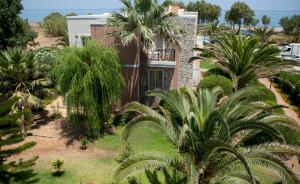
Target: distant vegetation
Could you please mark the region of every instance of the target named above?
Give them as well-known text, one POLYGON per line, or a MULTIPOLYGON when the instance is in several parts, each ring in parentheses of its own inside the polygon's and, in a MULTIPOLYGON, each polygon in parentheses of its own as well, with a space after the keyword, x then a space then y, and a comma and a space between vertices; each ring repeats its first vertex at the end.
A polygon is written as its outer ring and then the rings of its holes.
POLYGON ((66 17, 57 12, 54 12, 45 17, 43 21, 43 26, 47 34, 48 34, 52 36, 63 36, 66 34, 67 28, 67 24, 66 17))
POLYGON ((294 36, 297 39, 294 41, 300 41, 300 15, 295 15, 290 18, 289 17, 285 17, 281 18, 280 23, 281 27, 282 26, 285 33, 285 34, 294 36))
POLYGON ((193 11, 198 12, 198 23, 201 24, 207 23, 209 22, 213 22, 217 20, 221 14, 221 7, 218 5, 212 4, 204 1, 200 1, 194 2, 191 1, 187 4, 186 9, 189 11, 193 11))

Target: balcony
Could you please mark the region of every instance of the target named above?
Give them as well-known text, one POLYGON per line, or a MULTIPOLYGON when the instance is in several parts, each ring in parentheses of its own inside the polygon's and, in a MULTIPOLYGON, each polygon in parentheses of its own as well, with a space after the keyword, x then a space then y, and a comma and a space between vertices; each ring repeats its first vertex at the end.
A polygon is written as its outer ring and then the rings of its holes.
POLYGON ((148 54, 148 66, 151 67, 160 67, 175 68, 176 64, 175 55, 175 49, 159 49, 151 51, 148 54))

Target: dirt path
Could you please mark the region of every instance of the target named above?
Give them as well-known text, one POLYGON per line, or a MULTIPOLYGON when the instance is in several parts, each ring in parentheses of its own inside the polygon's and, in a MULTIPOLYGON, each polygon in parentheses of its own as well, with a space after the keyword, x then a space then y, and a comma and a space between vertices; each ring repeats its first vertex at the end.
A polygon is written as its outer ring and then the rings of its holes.
POLYGON ((30 23, 30 25, 34 31, 38 33, 38 36, 35 40, 36 44, 37 42, 38 44, 34 49, 38 48, 45 47, 55 46, 57 44, 56 40, 59 38, 52 37, 47 35, 44 31, 40 24, 36 23, 30 23))
MULTIPOLYGON (((282 105, 288 108, 283 108, 285 114, 292 118, 300 125, 300 119, 298 115, 290 106, 282 97, 280 93, 276 90, 276 89, 272 84, 271 89, 271 90, 274 94, 276 98, 277 104, 282 105)), ((300 179, 300 165, 298 162, 298 161, 297 157, 292 157, 291 159, 285 162, 287 166, 289 166, 296 174, 300 179)), ((265 78, 263 79, 259 79, 259 81, 269 89, 271 84, 269 80, 265 78)))
MULTIPOLYGON (((277 104, 282 105, 288 108, 283 108, 285 114, 292 118, 300 125, 300 119, 298 115, 290 106, 282 97, 280 93, 276 90, 274 86, 272 84, 271 89, 272 93, 273 92, 276 97, 277 104)), ((258 80, 263 84, 269 89, 271 84, 269 80, 265 78, 263 79, 258 80)))
POLYGON ((28 136, 25 141, 35 141, 37 144, 33 147, 11 158, 14 160, 19 158, 28 159, 33 157, 31 156, 39 156, 39 159, 37 161, 37 167, 43 167, 44 162, 49 162, 54 159, 61 158, 67 159, 69 163, 78 158, 105 158, 113 154, 113 155, 118 154, 109 150, 100 149, 93 145, 89 145, 88 150, 83 150, 79 149, 80 144, 77 140, 70 142, 70 138, 65 133, 62 128, 64 116, 65 118, 67 114, 66 108, 63 104, 63 97, 59 97, 44 108, 44 113, 41 117, 36 120, 34 129, 29 131, 34 135, 28 136), (63 118, 58 120, 52 120, 49 118, 53 112, 53 107, 57 107, 55 106, 59 105, 59 111, 63 118))

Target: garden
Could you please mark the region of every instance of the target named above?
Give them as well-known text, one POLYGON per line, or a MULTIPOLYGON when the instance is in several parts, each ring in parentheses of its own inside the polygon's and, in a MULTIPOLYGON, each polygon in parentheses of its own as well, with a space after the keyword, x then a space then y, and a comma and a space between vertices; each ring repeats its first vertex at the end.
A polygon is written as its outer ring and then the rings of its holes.
MULTIPOLYGON (((117 49, 105 47, 95 41, 87 41, 83 48, 67 46, 66 17, 58 13, 52 13, 44 19, 43 26, 47 34, 58 37, 58 46, 30 49, 37 35, 30 28, 28 22, 18 17, 22 9, 21 2, 15 0, 13 4, 3 3, 5 11, 13 14, 11 24, 17 25, 20 29, 7 28, 8 22, 1 27, 7 34, 0 38, 0 183, 10 184, 17 183, 77 183, 84 184, 105 183, 140 184, 144 183, 159 184, 221 184, 237 183, 296 184, 300 183, 300 124, 297 120, 285 113, 285 107, 278 103, 277 95, 262 81, 271 79, 289 102, 299 111, 300 75, 294 72, 295 63, 278 58, 280 51, 271 38, 273 30, 268 28, 270 20, 266 15, 262 17, 264 28, 254 29, 251 35, 241 35, 241 25, 258 25, 254 13, 246 3, 236 1, 228 11, 225 18, 230 26, 220 25, 217 20, 221 10, 219 6, 204 2, 191 3, 185 8, 203 15, 199 20, 198 34, 204 34, 210 37, 211 42, 200 48, 195 48, 198 54, 188 61, 201 60, 201 68, 205 69, 202 79, 195 89, 181 87, 167 91, 159 90, 148 91, 146 95, 159 101, 151 106, 138 102, 130 102, 117 111, 115 107, 121 99, 125 83, 122 73, 122 67, 117 49), (16 41, 16 34, 24 39, 16 41)), ((106 24, 117 28, 110 35, 118 38, 123 46, 133 42, 138 46, 138 57, 142 57, 152 46, 156 34, 165 36, 171 44, 179 46, 179 36, 185 32, 172 21, 177 15, 167 12, 167 6, 176 4, 184 7, 183 3, 167 1, 161 4, 152 0, 123 1, 123 9, 113 14, 106 24)), ((295 21, 296 17, 283 18, 281 22, 287 35, 298 34, 290 30, 290 21, 295 21)), ((1 21, 7 15, 0 11, 1 21)))

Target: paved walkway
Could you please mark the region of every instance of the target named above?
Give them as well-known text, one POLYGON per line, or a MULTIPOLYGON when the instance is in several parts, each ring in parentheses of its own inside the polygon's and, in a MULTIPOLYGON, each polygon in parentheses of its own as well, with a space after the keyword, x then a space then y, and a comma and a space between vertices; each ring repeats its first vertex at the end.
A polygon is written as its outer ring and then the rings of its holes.
MULTIPOLYGON (((285 114, 291 117, 292 118, 300 125, 300 119, 298 115, 290 106, 282 97, 280 93, 276 90, 276 89, 272 84, 271 89, 272 93, 273 92, 276 97, 277 104, 282 105, 288 108, 283 108, 285 114)), ((269 80, 265 78, 263 79, 259 79, 259 81, 263 84, 269 89, 271 84, 269 80)))

